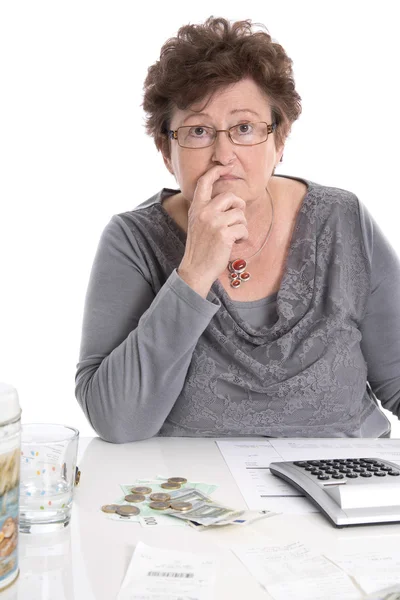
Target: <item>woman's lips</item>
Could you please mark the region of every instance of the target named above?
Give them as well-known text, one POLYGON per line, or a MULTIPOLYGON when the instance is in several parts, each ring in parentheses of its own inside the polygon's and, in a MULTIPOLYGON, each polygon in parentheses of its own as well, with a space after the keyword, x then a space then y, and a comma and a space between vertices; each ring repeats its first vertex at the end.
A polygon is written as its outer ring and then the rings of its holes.
POLYGON ((224 175, 226 176, 222 176, 218 179, 227 180, 232 180, 239 179, 239 178, 234 176, 228 175, 224 175))

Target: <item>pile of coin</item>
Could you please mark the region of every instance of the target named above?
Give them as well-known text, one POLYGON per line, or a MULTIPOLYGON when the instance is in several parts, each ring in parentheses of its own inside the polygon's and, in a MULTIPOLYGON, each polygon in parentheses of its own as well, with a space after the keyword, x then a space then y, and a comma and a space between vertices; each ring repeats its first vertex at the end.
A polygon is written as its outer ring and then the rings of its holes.
MULTIPOLYGON (((167 493, 152 493, 152 488, 145 486, 136 486, 131 489, 131 493, 126 495, 124 501, 131 503, 140 503, 146 500, 146 496, 150 493, 150 501, 148 506, 154 510, 165 510, 171 508, 180 511, 186 511, 192 509, 192 504, 188 502, 171 501, 171 496, 167 493)), ((101 506, 101 510, 106 513, 114 513, 124 517, 127 517, 140 514, 140 510, 138 507, 129 505, 108 504, 101 506)), ((183 484, 187 483, 187 479, 180 477, 171 477, 166 482, 161 484, 162 489, 173 490, 180 489, 183 484)))
POLYGON ((175 501, 171 500, 170 494, 155 493, 150 495, 150 500, 153 501, 149 503, 149 507, 155 510, 165 510, 171 508, 175 510, 186 511, 192 509, 192 504, 189 502, 175 501))

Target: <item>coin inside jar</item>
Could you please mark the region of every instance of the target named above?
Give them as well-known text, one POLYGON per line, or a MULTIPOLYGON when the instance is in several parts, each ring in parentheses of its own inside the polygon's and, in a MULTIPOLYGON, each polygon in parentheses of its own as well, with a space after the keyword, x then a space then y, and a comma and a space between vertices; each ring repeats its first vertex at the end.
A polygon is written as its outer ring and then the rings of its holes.
POLYGON ((170 477, 172 478, 168 478, 168 482, 172 483, 176 483, 183 484, 187 483, 187 479, 186 478, 178 477, 170 477))
POLYGON ((103 505, 101 508, 102 511, 106 513, 115 513, 117 508, 119 508, 119 505, 113 504, 106 504, 108 505, 103 505))
POLYGON ((139 508, 138 508, 134 506, 122 505, 117 508, 115 512, 119 515, 122 516, 130 516, 139 514, 140 512, 139 508))
POLYGON ((165 510, 169 508, 170 506, 169 502, 164 502, 158 501, 160 502, 151 502, 149 503, 149 507, 155 510, 165 510))
POLYGON ((160 487, 164 489, 174 490, 179 489, 181 488, 181 484, 177 483, 169 482, 165 482, 167 483, 162 483, 160 487))
POLYGON ((170 506, 172 510, 182 511, 182 512, 190 510, 192 507, 192 503, 188 502, 181 501, 177 501, 175 502, 171 502, 170 506))
POLYGON ((125 501, 130 502, 141 502, 145 500, 145 496, 141 494, 129 494, 125 496, 125 501))
POLYGON ((155 501, 166 502, 170 500, 171 498, 171 496, 169 494, 165 493, 152 493, 150 496, 150 500, 155 501))
POLYGON ((137 487, 133 487, 131 490, 132 493, 144 494, 146 495, 152 492, 152 488, 145 486, 135 486, 137 487))

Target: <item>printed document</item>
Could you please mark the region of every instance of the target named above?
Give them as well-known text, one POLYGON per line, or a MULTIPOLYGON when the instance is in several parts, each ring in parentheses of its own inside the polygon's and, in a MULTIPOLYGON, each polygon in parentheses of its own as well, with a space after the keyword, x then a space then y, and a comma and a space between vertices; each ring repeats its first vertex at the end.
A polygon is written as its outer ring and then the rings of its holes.
POLYGON ((241 547, 234 548, 234 552, 250 572, 275 600, 358 600, 365 597, 354 582, 343 570, 323 556, 306 547, 299 541, 284 545, 265 545, 241 547))
POLYGON ((216 557, 212 554, 198 554, 151 547, 139 542, 135 549, 119 594, 116 600, 180 600, 185 597, 194 600, 212 600, 214 596, 214 590, 216 575, 216 557))
POLYGON ((267 509, 271 511, 298 514, 302 514, 319 511, 311 502, 305 499, 299 491, 279 478, 270 473, 269 466, 271 462, 318 459, 375 457, 390 460, 400 466, 400 439, 379 438, 272 438, 268 440, 248 438, 244 440, 240 438, 235 440, 217 440, 217 444, 240 490, 249 509, 254 510, 260 510, 267 509))
POLYGON ((358 583, 365 593, 370 594, 378 591, 387 586, 396 585, 400 585, 400 550, 395 552, 391 549, 386 551, 375 551, 355 553, 355 552, 344 554, 336 554, 329 552, 328 558, 356 579, 358 583))

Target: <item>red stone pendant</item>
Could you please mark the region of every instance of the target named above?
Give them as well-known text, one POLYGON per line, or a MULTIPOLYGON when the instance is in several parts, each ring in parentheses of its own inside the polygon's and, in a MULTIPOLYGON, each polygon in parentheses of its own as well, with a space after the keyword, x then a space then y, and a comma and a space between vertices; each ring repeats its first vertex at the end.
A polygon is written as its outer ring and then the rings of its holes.
POLYGON ((245 260, 241 259, 237 259, 232 263, 230 263, 231 267, 231 270, 239 274, 245 271, 247 264, 245 260))
POLYGON ((240 287, 241 283, 249 280, 251 276, 246 270, 247 262, 243 259, 238 259, 232 262, 229 262, 228 267, 230 273, 231 283, 231 287, 236 288, 240 287))
POLYGON ((231 280, 231 287, 236 288, 240 287, 241 283, 241 280, 238 278, 231 280))

